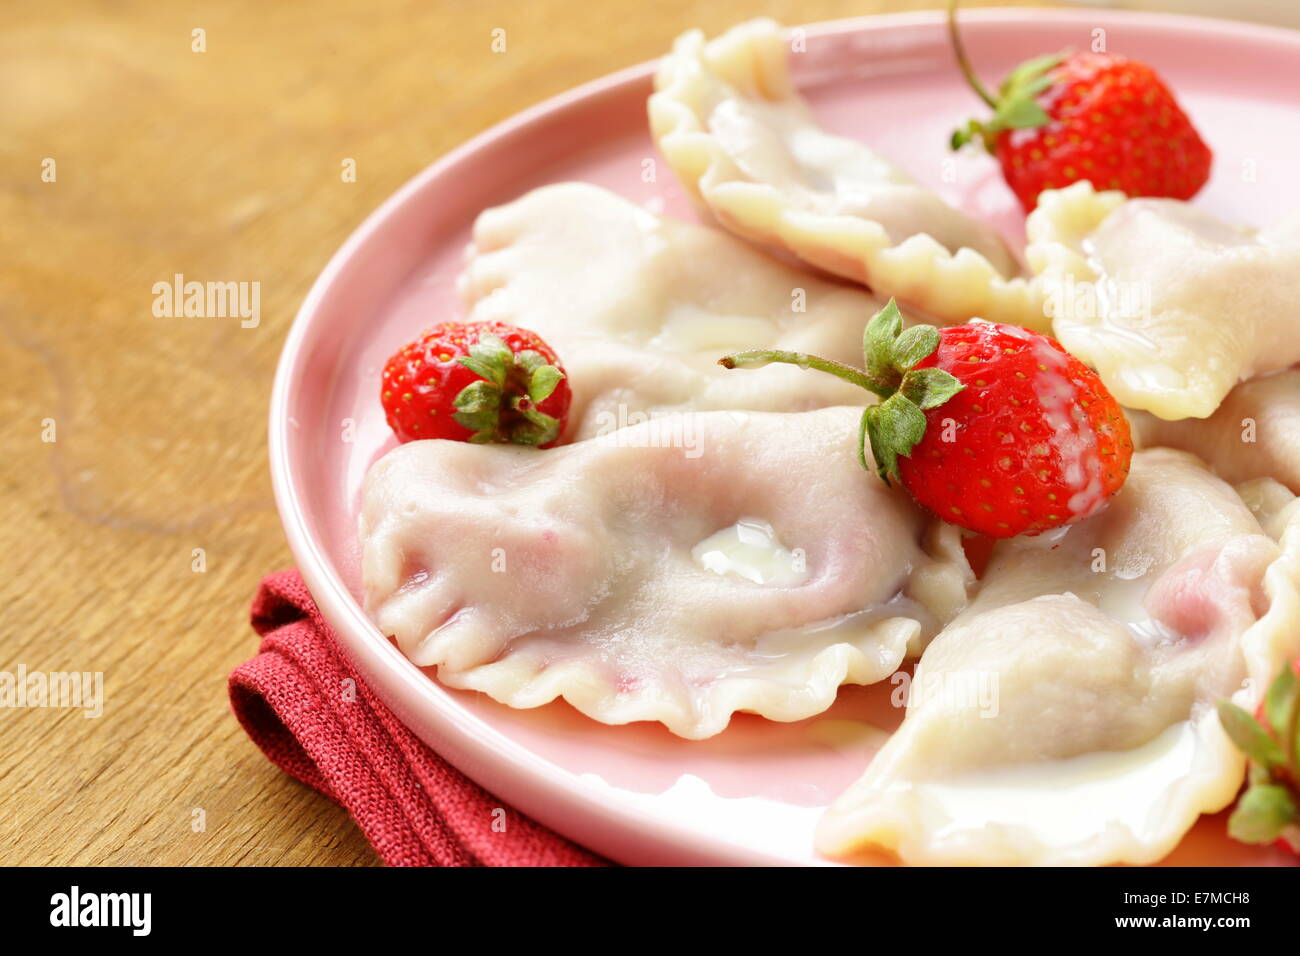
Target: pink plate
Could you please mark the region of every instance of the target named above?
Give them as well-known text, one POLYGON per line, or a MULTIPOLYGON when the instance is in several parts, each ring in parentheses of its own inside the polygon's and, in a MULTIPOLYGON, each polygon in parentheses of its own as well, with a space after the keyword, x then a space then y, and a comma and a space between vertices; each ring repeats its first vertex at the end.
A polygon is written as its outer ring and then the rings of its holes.
MULTIPOLYGON (((353 536, 359 489, 368 466, 393 444, 378 401, 379 374, 386 357, 424 325, 461 314, 453 286, 475 214, 548 182, 584 179, 679 217, 692 215, 684 195, 661 160, 652 183, 642 174, 656 154, 644 120, 652 67, 645 64, 584 86, 493 128, 424 171, 369 217, 336 254, 312 288, 291 330, 279 366, 270 414, 270 456, 276 496, 290 545, 313 594, 360 672, 414 732, 506 802, 611 859, 636 864, 814 864, 812 829, 823 808, 861 773, 882 736, 869 725, 892 729, 900 715, 888 702, 893 685, 844 689, 830 713, 789 725, 740 714, 726 732, 703 743, 679 740, 657 725, 604 727, 557 703, 532 711, 512 711, 480 695, 448 690, 407 660, 368 621, 358 605, 358 552, 353 536)), ((1300 105, 1300 33, 1200 19, 1114 13, 1001 10, 963 14, 967 43, 983 74, 994 79, 1028 56, 1068 46, 1087 47, 1103 29, 1108 48, 1151 62, 1166 76, 1216 152, 1214 177, 1197 202, 1231 220, 1265 222, 1278 210, 1300 208, 1294 129, 1300 105)), ((947 132, 979 107, 953 68, 940 14, 924 13, 844 21, 808 28, 807 52, 794 59, 800 85, 827 128, 874 145, 947 198, 997 223, 1012 240, 1021 241, 1022 217, 989 158, 946 152, 947 132)), ((1202 821, 1168 863, 1282 863, 1285 856, 1229 842, 1220 816, 1202 821)))

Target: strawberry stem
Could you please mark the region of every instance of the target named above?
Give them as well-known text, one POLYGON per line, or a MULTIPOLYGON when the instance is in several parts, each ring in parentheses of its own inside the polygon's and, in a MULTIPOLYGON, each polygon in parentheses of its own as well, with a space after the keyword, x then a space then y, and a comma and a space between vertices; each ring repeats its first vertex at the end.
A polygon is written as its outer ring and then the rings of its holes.
POLYGON ((838 362, 807 353, 781 350, 752 350, 728 354, 718 360, 718 364, 728 369, 743 368, 759 368, 772 363, 792 364, 804 369, 814 369, 827 372, 883 398, 891 394, 894 389, 888 389, 873 381, 860 370, 838 362))
POLYGON ((907 456, 924 435, 927 423, 924 411, 939 406, 965 387, 951 373, 937 367, 916 368, 918 364, 934 353, 941 343, 940 332, 932 326, 918 325, 903 331, 903 318, 893 298, 865 325, 863 341, 865 371, 814 354, 781 350, 756 350, 731 353, 717 360, 724 368, 757 368, 773 363, 793 364, 801 368, 824 371, 876 395, 882 402, 864 408, 858 435, 858 459, 864 468, 871 469, 866 452, 870 446, 878 476, 888 484, 899 477, 898 456, 907 456))
POLYGON ((961 40, 956 18, 957 0, 949 0, 947 21, 950 38, 958 66, 968 83, 977 95, 990 107, 997 111, 998 102, 986 89, 975 73, 970 63, 961 40))
POLYGON ((1296 736, 1299 731, 1295 723, 1300 716, 1300 674, 1289 664, 1267 689, 1257 715, 1253 717, 1229 701, 1220 701, 1218 709, 1224 730, 1250 762, 1249 782, 1229 820, 1229 834, 1236 839, 1250 843, 1266 843, 1281 838, 1300 849, 1293 838, 1300 837, 1300 785, 1296 780, 1297 757, 1296 736))

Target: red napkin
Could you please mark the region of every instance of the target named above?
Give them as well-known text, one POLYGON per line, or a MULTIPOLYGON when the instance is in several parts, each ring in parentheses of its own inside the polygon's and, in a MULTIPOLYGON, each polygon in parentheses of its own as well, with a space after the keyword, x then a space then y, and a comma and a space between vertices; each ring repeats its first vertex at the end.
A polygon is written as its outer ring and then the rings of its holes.
POLYGON ((269 575, 262 582, 251 611, 252 626, 263 638, 258 654, 230 674, 229 691, 233 711, 250 737, 277 766, 348 810, 385 864, 399 866, 600 866, 608 863, 511 809, 455 769, 408 730, 362 682, 341 652, 296 569, 269 575), (355 686, 355 700, 345 700, 344 687, 355 686), (505 830, 501 832, 500 821, 499 807, 506 809, 505 830))

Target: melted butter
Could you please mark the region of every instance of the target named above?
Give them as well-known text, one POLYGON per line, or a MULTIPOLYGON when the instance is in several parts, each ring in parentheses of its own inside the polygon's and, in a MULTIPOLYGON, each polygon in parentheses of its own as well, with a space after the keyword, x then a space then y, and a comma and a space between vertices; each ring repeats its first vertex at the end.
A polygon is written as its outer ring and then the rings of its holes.
POLYGON ((720 575, 732 574, 758 584, 779 587, 797 587, 809 579, 806 559, 803 554, 790 551, 779 540, 772 526, 762 519, 746 517, 706 538, 693 548, 691 553, 698 566, 720 575))
MULTIPOLYGON (((923 629, 920 623, 923 614, 911 599, 899 594, 888 602, 848 614, 798 627, 770 631, 759 636, 744 663, 725 669, 720 676, 732 677, 754 674, 778 662, 806 668, 813 664, 821 653, 838 646, 856 651, 864 659, 858 662, 874 677, 864 682, 873 683, 895 672, 903 663, 911 647, 920 639, 923 629)), ((812 670, 804 670, 799 680, 813 681, 812 670)))
POLYGON ((1148 831, 1153 809, 1162 805, 1165 791, 1192 770, 1196 754, 1196 733, 1190 722, 1184 720, 1169 727, 1146 744, 1128 751, 1091 753, 1065 759, 964 776, 943 784, 916 784, 915 789, 945 820, 939 837, 992 825, 1026 829, 1055 845, 1081 843, 1109 827, 1119 825, 1140 836, 1148 831))
POLYGON ((1178 641, 1181 636, 1165 625, 1151 617, 1145 605, 1146 597, 1155 582, 1150 574, 1131 577, 1118 574, 1109 577, 1096 596, 1097 607, 1111 617, 1125 624, 1141 646, 1149 648, 1178 641))
POLYGON ((717 315, 697 308, 680 306, 672 310, 665 320, 661 330, 649 343, 651 348, 677 353, 716 351, 720 354, 736 348, 763 348, 776 343, 780 330, 775 323, 763 317, 739 315, 717 315))
POLYGON ((1079 403, 1078 389, 1067 375, 1068 358, 1043 340, 1036 337, 1032 342, 1031 349, 1040 370, 1038 395, 1046 422, 1053 430, 1052 445, 1060 457, 1064 481, 1071 491, 1067 506, 1074 516, 1085 517, 1096 511, 1106 500, 1101 478, 1101 466, 1095 434, 1079 403))

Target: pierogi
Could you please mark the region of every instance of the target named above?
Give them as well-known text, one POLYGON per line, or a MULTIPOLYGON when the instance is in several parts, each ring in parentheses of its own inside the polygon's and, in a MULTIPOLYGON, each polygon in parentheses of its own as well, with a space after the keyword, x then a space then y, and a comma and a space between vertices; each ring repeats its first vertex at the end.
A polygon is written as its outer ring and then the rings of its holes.
POLYGON ((1274 479, 1289 488, 1292 493, 1300 493, 1300 370, 1291 369, 1243 382, 1233 389, 1209 418, 1164 421, 1148 413, 1134 412, 1129 417, 1136 440, 1144 447, 1163 446, 1185 450, 1197 455, 1225 480, 1235 483, 1256 479, 1274 479))
POLYGON ((1018 278, 1019 266, 994 229, 951 207, 863 143, 823 132, 793 85, 788 67, 789 44, 785 30, 769 19, 743 23, 708 43, 698 30, 683 34, 660 64, 648 108, 652 133, 662 154, 699 206, 726 228, 754 242, 783 249, 819 268, 866 284, 882 297, 894 297, 942 324, 962 323, 974 316, 1044 329, 1045 319, 1035 290, 1018 278))
MULTIPOLYGON (((369 468, 358 521, 365 612, 411 661, 450 687, 485 693, 512 708, 534 708, 560 700, 606 725, 650 721, 692 741, 722 733, 737 712, 793 722, 825 712, 843 685, 883 682, 915 660, 905 720, 818 824, 817 849, 836 860, 883 850, 910 864, 1096 865, 1160 861, 1199 818, 1231 804, 1247 764, 1221 726, 1215 705, 1226 698, 1252 712, 1272 678, 1300 653, 1300 374, 1300 217, 1262 231, 1228 225, 1182 201, 1130 198, 1081 183, 1043 194, 1026 224, 1028 275, 994 229, 950 205, 863 143, 824 131, 791 80, 787 32, 760 18, 709 41, 697 30, 680 36, 658 68, 648 109, 652 138, 702 215, 720 227, 673 220, 591 184, 550 184, 478 215, 458 288, 470 322, 503 322, 537 334, 557 353, 573 395, 566 429, 553 449, 426 439, 397 446, 369 468), (1129 415, 1137 447, 1125 485, 1093 516, 1042 535, 997 539, 977 580, 959 532, 859 466, 865 390, 838 378, 779 363, 735 373, 716 364, 729 351, 808 352, 857 369, 893 370, 903 392, 931 370, 864 348, 864 327, 892 296, 915 318, 949 326, 978 318, 1049 332, 1097 374, 1129 415)), ((1087 404, 1054 386, 1032 396, 1081 461, 1089 453, 1087 404)), ((1069 507, 1076 514, 1110 494, 1100 469, 1073 469, 1069 507)), ((993 464, 969 475, 991 511, 993 464)), ((529 383, 512 409, 547 397, 529 383)), ((1034 363, 1050 379, 1055 351, 1034 363)), ((1018 440, 1013 426, 986 442, 1018 440)))
POLYGON ((1274 674, 1300 651, 1300 522, 1293 498, 1282 516, 1283 540, 1271 539, 1233 489, 1183 452, 1159 448, 1136 454, 1128 482, 1104 513, 1053 535, 998 542, 972 603, 931 642, 917 668, 906 719, 856 783, 830 808, 819 828, 819 847, 834 856, 873 846, 891 850, 911 864, 1094 864, 1154 862, 1169 852, 1200 814, 1215 812, 1233 801, 1242 780, 1245 760, 1220 727, 1214 703, 1225 696, 1251 711, 1274 674), (979 679, 993 686, 996 705, 976 701, 966 685, 979 679))
POLYGON ((864 475, 854 453, 859 409, 838 407, 796 414, 711 412, 653 421, 550 450, 421 440, 395 448, 371 468, 365 484, 360 527, 365 608, 416 665, 433 666, 448 686, 482 691, 513 707, 536 707, 560 697, 603 723, 657 720, 682 737, 703 738, 720 732, 738 710, 791 722, 828 708, 841 683, 867 684, 886 678, 963 606, 972 577, 955 528, 925 517, 903 492, 864 475))
POLYGON ((1084 180, 1062 190, 1044 192, 1027 223, 1027 257, 1052 319, 1053 333, 1068 350, 1093 367, 1120 403, 1167 420, 1209 417, 1238 382, 1300 363, 1300 337, 1295 330, 1300 314, 1300 217, 1261 231, 1231 226, 1187 203, 1165 199, 1126 199, 1121 192, 1098 192, 1084 180))
POLYGON ((504 321, 536 332, 561 354, 574 395, 567 438, 582 440, 649 417, 681 410, 738 409, 796 412, 836 404, 862 404, 869 397, 861 390, 828 376, 809 376, 792 367, 773 366, 749 375, 728 374, 716 360, 729 351, 766 347, 813 352, 856 365, 862 362, 862 328, 882 305, 863 291, 799 272, 717 229, 660 217, 603 189, 569 182, 533 190, 514 202, 481 213, 459 287, 472 321, 504 321))

